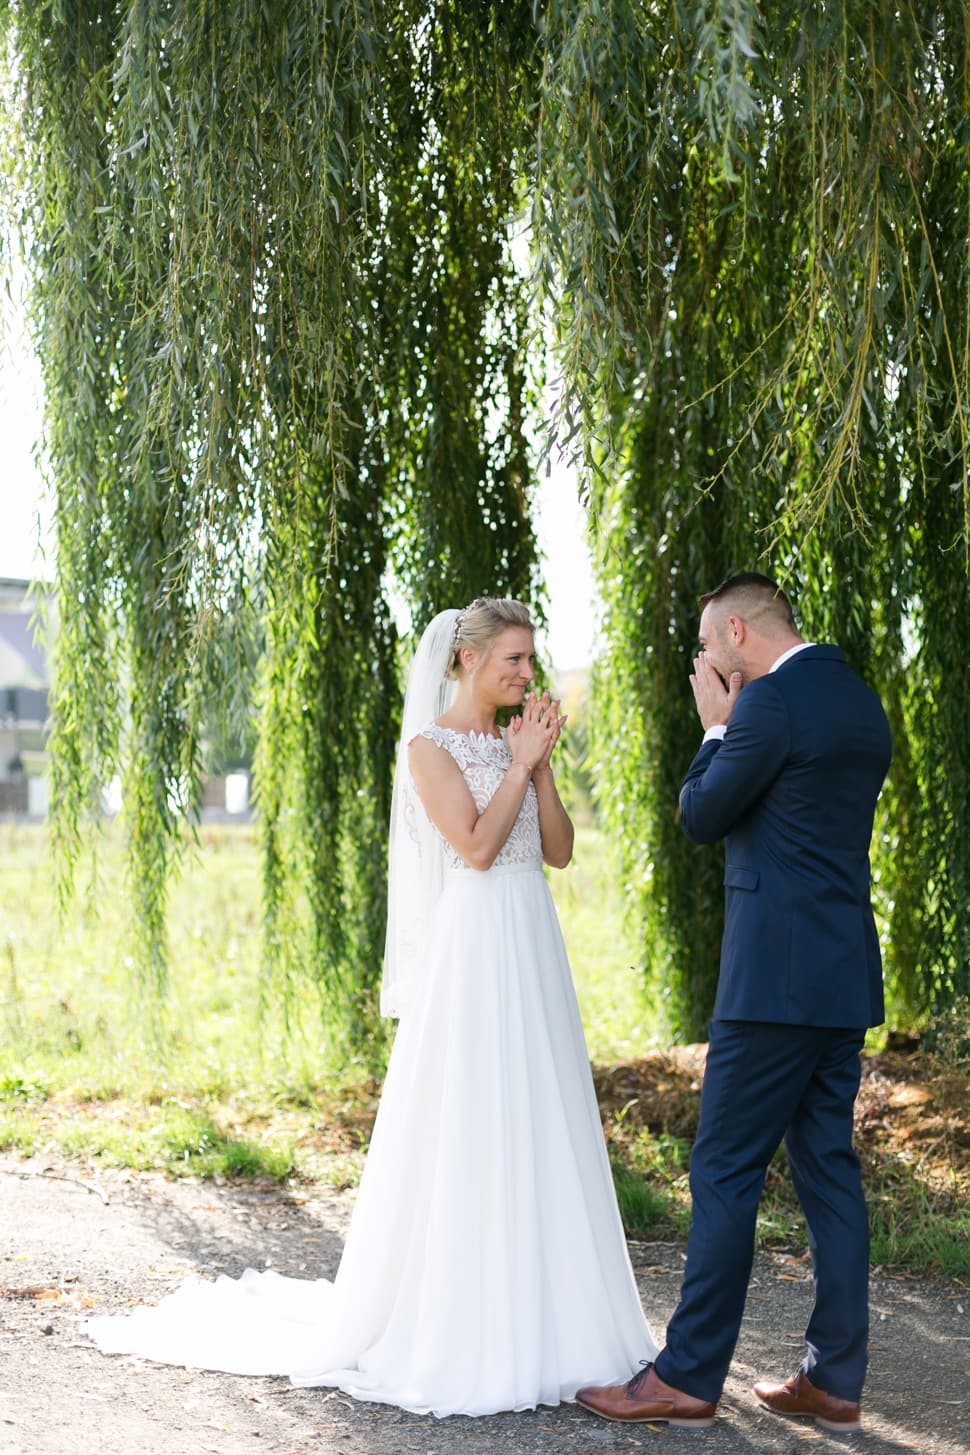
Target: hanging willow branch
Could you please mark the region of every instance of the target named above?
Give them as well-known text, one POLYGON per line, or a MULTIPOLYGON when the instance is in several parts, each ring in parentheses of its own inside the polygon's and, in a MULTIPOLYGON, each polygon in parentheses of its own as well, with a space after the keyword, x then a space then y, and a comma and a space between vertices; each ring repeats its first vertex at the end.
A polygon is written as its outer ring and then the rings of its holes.
POLYGON ((886 696, 899 741, 875 862, 896 1000, 916 1015, 970 988, 965 747, 970 685, 953 663, 967 625, 970 422, 970 35, 963 0, 942 0, 931 12, 885 0, 701 0, 160 0, 5 0, 0 14, 10 56, 4 145, 19 178, 14 204, 34 283, 34 325, 46 382, 48 452, 56 491, 60 624, 53 703, 54 822, 65 886, 105 777, 123 772, 143 982, 165 984, 164 892, 201 790, 212 733, 250 711, 257 652, 258 777, 271 982, 293 985, 309 968, 348 1047, 366 1046, 382 937, 384 829, 402 647, 388 603, 402 599, 419 627, 433 610, 487 590, 538 595, 528 444, 539 318, 555 320, 560 375, 558 427, 592 468, 588 492, 609 640, 597 687, 599 801, 621 844, 647 965, 663 988, 678 1034, 700 1035, 712 994, 720 896, 714 858, 696 855, 676 829, 675 794, 696 729, 686 682, 698 595, 728 571, 759 564, 787 580, 808 633, 835 635, 886 696), (515 240, 531 203, 535 279, 524 281, 515 240))
POLYGON ((647 7, 625 0, 550 0, 546 21, 538 153, 537 235, 541 282, 566 294, 560 341, 565 413, 585 427, 588 442, 611 438, 611 397, 650 375, 670 307, 682 332, 690 321, 675 302, 712 258, 684 255, 684 209, 713 203, 717 222, 708 240, 727 265, 716 286, 731 287, 730 315, 751 333, 751 350, 733 347, 727 372, 695 394, 684 388, 683 407, 713 388, 721 417, 751 434, 760 470, 784 482, 774 534, 780 543, 822 522, 835 495, 858 527, 867 525, 864 431, 887 429, 893 410, 886 383, 909 380, 922 443, 928 401, 943 390, 950 403, 937 422, 957 470, 966 531, 970 511, 968 381, 964 306, 953 316, 944 306, 944 287, 970 282, 967 216, 959 201, 965 185, 970 41, 961 0, 927 13, 880 0, 759 7, 746 0, 689 11, 678 5, 647 7), (942 169, 956 186, 947 203, 934 185, 942 169), (802 461, 812 465, 798 489, 790 484, 802 461))
POLYGON ((545 13, 536 213, 539 282, 559 308, 560 410, 587 460, 608 640, 596 698, 599 803, 615 830, 645 955, 680 1035, 701 1035, 713 996, 721 887, 675 830, 676 791, 697 732, 686 682, 699 594, 731 571, 759 565, 787 581, 809 635, 833 635, 888 698, 899 742, 875 864, 892 986, 909 1013, 967 990, 970 954, 955 926, 970 851, 959 731, 970 718, 968 683, 958 667, 945 682, 941 667, 966 613, 970 507, 970 330, 970 31, 962 2, 924 9, 870 0, 825 4, 636 5, 630 0, 550 0, 545 13))
POLYGON ((419 625, 430 610, 490 590, 533 596, 538 586, 529 514, 523 286, 510 255, 509 230, 521 206, 514 157, 523 135, 534 34, 529 7, 300 0, 56 2, 5 8, 19 89, 14 126, 25 169, 23 226, 35 278, 34 321, 46 382, 49 452, 57 493, 61 628, 53 703, 54 819, 66 887, 103 781, 122 768, 140 968, 155 1007, 165 979, 164 893, 206 773, 206 734, 247 711, 253 642, 263 643, 256 775, 264 845, 269 971, 284 986, 311 970, 335 1034, 364 1046, 380 971, 388 794, 399 697, 397 640, 388 603, 390 544, 396 536, 395 578, 419 625))

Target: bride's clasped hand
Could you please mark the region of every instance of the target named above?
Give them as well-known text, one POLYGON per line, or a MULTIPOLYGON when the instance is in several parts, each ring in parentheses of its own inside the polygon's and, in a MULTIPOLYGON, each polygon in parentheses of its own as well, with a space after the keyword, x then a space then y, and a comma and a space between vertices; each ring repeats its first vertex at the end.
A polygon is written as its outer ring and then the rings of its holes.
POLYGON ((508 728, 508 742, 513 764, 522 761, 534 775, 550 768, 551 757, 567 718, 558 714, 559 701, 551 698, 547 691, 539 698, 534 691, 526 701, 523 712, 510 720, 508 728))

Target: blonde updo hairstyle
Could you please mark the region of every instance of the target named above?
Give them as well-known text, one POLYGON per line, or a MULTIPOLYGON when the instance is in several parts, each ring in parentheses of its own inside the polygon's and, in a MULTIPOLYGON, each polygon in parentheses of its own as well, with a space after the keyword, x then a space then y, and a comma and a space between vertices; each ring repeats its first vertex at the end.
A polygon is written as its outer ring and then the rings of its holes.
POLYGON ((476 598, 460 612, 456 620, 450 660, 444 674, 447 680, 459 680, 465 673, 460 654, 467 647, 484 659, 497 637, 508 627, 523 627, 534 632, 534 624, 525 605, 509 598, 476 598))

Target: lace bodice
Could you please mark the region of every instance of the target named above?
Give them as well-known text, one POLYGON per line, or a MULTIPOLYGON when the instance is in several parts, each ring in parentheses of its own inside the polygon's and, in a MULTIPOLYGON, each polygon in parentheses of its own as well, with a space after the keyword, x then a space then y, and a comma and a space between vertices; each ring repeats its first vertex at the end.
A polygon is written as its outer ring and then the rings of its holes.
MULTIPOLYGON (((446 750, 456 762, 468 786, 479 813, 483 812, 500 785, 512 760, 503 729, 501 738, 473 732, 466 734, 431 723, 420 734, 446 750)), ((493 862, 494 866, 540 861, 542 856, 537 797, 534 785, 530 782, 516 820, 506 841, 493 862)), ((447 864, 452 868, 463 868, 465 863, 446 839, 444 843, 447 864)))

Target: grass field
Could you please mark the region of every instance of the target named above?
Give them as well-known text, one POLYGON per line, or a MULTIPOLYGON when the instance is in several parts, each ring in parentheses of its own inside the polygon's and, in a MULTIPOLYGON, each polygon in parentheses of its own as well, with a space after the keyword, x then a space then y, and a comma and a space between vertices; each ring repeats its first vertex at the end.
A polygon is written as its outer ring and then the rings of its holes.
MULTIPOLYGON (((309 983, 288 1031, 273 995, 261 984, 260 869, 255 832, 243 825, 206 826, 170 897, 171 972, 167 1011, 171 1039, 163 1061, 138 1032, 139 998, 131 982, 132 956, 120 834, 111 828, 81 878, 78 898, 61 923, 54 898, 46 832, 41 827, 0 825, 0 1144, 89 1156, 124 1165, 224 1174, 313 1175, 323 1166, 352 1178, 377 1088, 353 1066, 334 1070, 314 988, 309 983)), ((573 866, 552 880, 573 965, 594 1060, 622 1060, 649 1049, 654 1028, 622 931, 619 899, 596 830, 584 829, 573 866)))
MULTIPOLYGON (((122 844, 116 829, 106 832, 96 863, 85 869, 78 898, 61 922, 56 911, 45 830, 0 824, 0 1147, 103 1164, 211 1177, 312 1178, 353 1186, 359 1175, 381 1086, 363 1066, 334 1066, 314 988, 309 983, 287 1030, 277 1000, 261 985, 260 870, 256 834, 247 826, 207 826, 171 895, 167 1053, 161 1058, 138 1030, 139 1002, 131 984, 132 959, 122 844)), ((623 1218, 633 1237, 681 1236, 689 1221, 687 1166, 697 1099, 697 1073, 658 1045, 658 1030, 623 927, 621 902, 603 837, 589 825, 579 831, 574 864, 551 878, 594 1061, 623 1218), (606 1094, 611 1077, 621 1094, 606 1094)), ((877 1260, 940 1269, 970 1280, 970 1214, 964 1194, 970 1174, 959 1159, 970 1132, 967 1078, 961 1065, 875 1072, 860 1097, 872 1104, 860 1125, 877 1260)), ((769 1176, 758 1229, 761 1243, 804 1248, 804 1229, 780 1155, 769 1176)))

